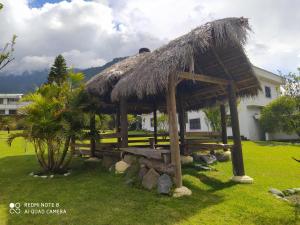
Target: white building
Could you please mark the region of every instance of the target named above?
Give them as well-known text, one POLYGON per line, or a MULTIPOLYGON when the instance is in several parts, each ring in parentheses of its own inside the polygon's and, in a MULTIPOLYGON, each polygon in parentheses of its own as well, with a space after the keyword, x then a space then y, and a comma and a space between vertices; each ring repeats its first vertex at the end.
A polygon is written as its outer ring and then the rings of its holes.
MULTIPOLYGON (((260 127, 259 122, 260 113, 262 108, 273 100, 280 96, 280 87, 283 83, 283 79, 279 76, 275 74, 260 68, 254 66, 254 71, 261 84, 262 91, 260 91, 258 95, 254 97, 241 99, 238 106, 240 129, 241 136, 247 139, 254 140, 277 139, 291 139, 298 137, 295 135, 288 135, 279 133, 275 134, 265 134, 260 127)), ((210 127, 204 112, 200 110, 201 111, 192 111, 187 113, 186 130, 188 132, 207 131, 211 131, 210 127)), ((151 113, 143 116, 142 123, 142 129, 153 131, 153 126, 152 117, 151 113)), ((227 127, 227 132, 228 136, 232 136, 232 132, 231 127, 227 127)), ((229 109, 227 109, 227 113, 229 116, 229 109)))
POLYGON ((18 101, 22 98, 23 94, 0 94, 0 115, 12 115, 17 114, 17 110, 22 106, 26 103, 22 103, 18 101))

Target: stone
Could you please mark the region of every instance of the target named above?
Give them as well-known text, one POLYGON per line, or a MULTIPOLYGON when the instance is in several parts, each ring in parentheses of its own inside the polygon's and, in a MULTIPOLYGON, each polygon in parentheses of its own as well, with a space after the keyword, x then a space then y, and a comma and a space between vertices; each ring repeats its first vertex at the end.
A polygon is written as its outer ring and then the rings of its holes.
POLYGON ((108 170, 108 169, 118 161, 117 159, 113 157, 108 155, 104 155, 102 161, 102 165, 104 168, 108 170))
POLYGON ((36 177, 40 177, 37 175, 33 175, 33 177, 38 178, 36 177))
POLYGON ((142 186, 147 189, 150 190, 156 187, 157 185, 158 179, 160 175, 152 168, 145 174, 145 175, 142 180, 142 186))
POLYGON ((186 196, 190 196, 192 193, 192 191, 186 187, 185 186, 181 186, 183 187, 177 188, 175 189, 173 193, 173 197, 177 198, 179 197, 186 196))
POLYGON ((123 173, 127 170, 130 165, 122 160, 120 161, 115 164, 115 172, 118 173, 123 173))
POLYGON ((48 178, 48 176, 44 175, 43 176, 39 176, 44 179, 48 178))
POLYGON ((54 176, 53 174, 49 176, 51 179, 55 177, 54 176))
POLYGON ((281 191, 275 188, 270 188, 269 191, 271 193, 278 196, 283 197, 284 197, 284 193, 281 191))
POLYGON ((206 171, 210 171, 214 170, 210 167, 201 165, 202 164, 195 164, 194 167, 196 170, 201 171, 201 170, 204 171, 202 170, 206 171))
POLYGON ((137 161, 137 156, 130 154, 126 154, 123 159, 123 161, 125 161, 127 163, 131 165, 133 163, 137 161))
POLYGON ((189 156, 185 156, 181 155, 180 157, 181 159, 181 163, 182 165, 191 164, 193 163, 193 157, 189 156))
POLYGON ((294 188, 292 189, 296 192, 294 193, 299 193, 300 192, 300 188, 294 188))
POLYGON ((226 162, 231 160, 231 153, 230 151, 226 151, 222 153, 217 152, 219 153, 216 153, 216 157, 219 162, 226 162))
POLYGON ((140 168, 140 166, 138 162, 137 161, 130 165, 130 167, 126 170, 125 175, 126 184, 127 183, 132 184, 136 183, 136 182, 138 179, 138 175, 140 168))
POLYGON ((99 158, 95 157, 91 157, 87 159, 86 158, 85 162, 100 162, 101 160, 99 158))
POLYGON ((72 173, 68 172, 64 174, 64 176, 68 176, 72 173))
POLYGON ((148 170, 145 166, 146 165, 141 165, 140 168, 138 175, 138 179, 141 180, 142 180, 145 175, 147 174, 148 170))
POLYGON ((293 189, 287 189, 282 191, 285 196, 289 196, 294 194, 297 192, 293 189))
POLYGON ((252 184, 254 180, 252 180, 254 179, 248 176, 244 175, 245 176, 234 176, 230 179, 234 182, 244 184, 252 184))
POLYGON ((158 179, 157 188, 157 192, 160 194, 169 194, 172 186, 173 185, 172 180, 170 176, 166 174, 162 174, 158 179))
POLYGON ((28 175, 30 176, 34 176, 34 172, 32 172, 28 175))
POLYGON ((197 162, 203 163, 209 165, 215 163, 217 160, 215 156, 213 155, 207 154, 209 155, 201 155, 195 154, 193 157, 194 161, 197 162))

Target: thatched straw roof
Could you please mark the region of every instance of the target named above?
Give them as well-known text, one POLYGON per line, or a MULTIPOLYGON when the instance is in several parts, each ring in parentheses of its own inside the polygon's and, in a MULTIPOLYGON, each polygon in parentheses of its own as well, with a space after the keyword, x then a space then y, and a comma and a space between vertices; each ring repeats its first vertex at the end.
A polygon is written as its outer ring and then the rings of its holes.
MULTIPOLYGON (((248 32, 250 29, 247 18, 227 18, 207 23, 172 41, 168 44, 150 53, 144 53, 130 57, 112 66, 88 82, 87 89, 90 93, 96 93, 101 97, 111 92, 111 99, 116 102, 122 97, 126 97, 129 102, 136 102, 164 104, 165 94, 169 76, 178 76, 179 72, 187 71, 190 65, 194 64, 194 73, 199 74, 203 74, 213 77, 236 81, 239 96, 248 96, 255 95, 259 89, 259 83, 252 69, 252 67, 244 51, 243 46, 246 42, 248 32)), ((197 109, 214 103, 227 97, 226 87, 219 85, 200 82, 195 82, 191 80, 182 80, 177 87, 177 94, 183 97, 187 109, 197 109)))

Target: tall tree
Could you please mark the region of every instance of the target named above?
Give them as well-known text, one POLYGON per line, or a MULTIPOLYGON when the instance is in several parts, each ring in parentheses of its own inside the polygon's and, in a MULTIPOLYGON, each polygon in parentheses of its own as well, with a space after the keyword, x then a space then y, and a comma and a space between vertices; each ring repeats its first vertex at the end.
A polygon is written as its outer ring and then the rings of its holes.
MULTIPOLYGON (((0 47, 0 70, 1 70, 8 64, 12 61, 14 60, 13 55, 12 57, 14 51, 14 47, 17 36, 15 35, 14 34, 10 42, 6 43, 4 47, 1 49, 0 47)), ((0 11, 3 7, 3 4, 0 3, 0 11)))
POLYGON ((48 77, 48 84, 50 84, 54 82, 59 85, 61 85, 65 80, 66 82, 67 76, 67 69, 66 62, 63 56, 62 55, 58 55, 55 59, 54 63, 50 70, 48 77))

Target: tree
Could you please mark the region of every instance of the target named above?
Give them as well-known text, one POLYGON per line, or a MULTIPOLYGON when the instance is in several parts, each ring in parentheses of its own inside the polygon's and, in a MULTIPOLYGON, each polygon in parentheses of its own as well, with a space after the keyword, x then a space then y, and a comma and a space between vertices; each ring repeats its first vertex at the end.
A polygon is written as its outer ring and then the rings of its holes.
POLYGON ((33 93, 27 95, 22 98, 23 101, 28 101, 31 103, 19 109, 20 111, 25 128, 22 133, 10 134, 8 141, 9 145, 17 137, 23 137, 27 140, 32 142, 33 144, 38 161, 42 168, 44 173, 60 173, 65 172, 72 158, 74 152, 74 148, 71 144, 75 139, 83 134, 81 130, 83 127, 83 116, 82 109, 85 107, 82 105, 84 93, 83 78, 84 78, 83 74, 70 72, 67 77, 68 79, 59 85, 56 83, 45 84, 33 93))
POLYGON ((273 132, 280 131, 288 133, 297 133, 300 137, 300 101, 299 97, 295 97, 287 95, 284 95, 274 100, 266 106, 263 109, 261 113, 260 123, 261 123, 263 129, 268 132, 273 132))
POLYGON ((285 81, 285 83, 283 87, 284 91, 284 93, 282 94, 287 95, 293 97, 300 97, 300 68, 298 68, 298 74, 290 72, 289 74, 285 75, 284 75, 279 71, 280 74, 285 81))
MULTIPOLYGON (((10 42, 6 43, 4 47, 1 49, 0 50, 0 71, 7 65, 12 61, 14 60, 13 56, 14 48, 16 41, 17 36, 15 35, 14 34, 10 42)), ((0 11, 3 7, 3 4, 0 3, 0 11)))
POLYGON ((220 110, 219 106, 215 106, 213 107, 207 108, 202 111, 204 112, 208 123, 212 130, 213 131, 220 131, 221 129, 221 117, 220 110))
POLYGON ((48 77, 48 84, 50 84, 54 82, 59 85, 61 85, 65 80, 66 82, 67 76, 67 69, 66 62, 63 56, 62 55, 58 55, 55 59, 54 63, 50 70, 48 77))

